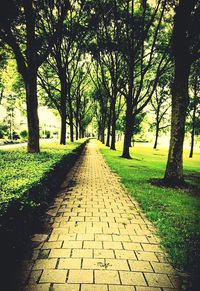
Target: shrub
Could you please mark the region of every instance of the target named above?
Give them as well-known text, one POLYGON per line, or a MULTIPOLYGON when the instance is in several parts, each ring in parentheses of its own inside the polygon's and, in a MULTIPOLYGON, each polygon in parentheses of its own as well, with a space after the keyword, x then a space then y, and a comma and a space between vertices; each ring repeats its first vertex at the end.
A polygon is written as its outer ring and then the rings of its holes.
POLYGON ((20 137, 25 140, 26 139, 28 138, 28 134, 27 130, 22 130, 20 133, 20 137))

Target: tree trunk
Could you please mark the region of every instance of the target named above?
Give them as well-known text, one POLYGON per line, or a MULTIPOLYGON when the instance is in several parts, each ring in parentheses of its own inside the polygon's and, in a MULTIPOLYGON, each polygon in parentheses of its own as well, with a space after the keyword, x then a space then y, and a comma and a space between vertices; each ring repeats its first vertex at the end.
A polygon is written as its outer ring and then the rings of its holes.
POLYGON ((111 141, 111 145, 110 149, 115 150, 116 150, 115 144, 116 140, 116 110, 115 105, 116 101, 116 97, 113 97, 112 104, 111 102, 112 114, 112 132, 111 141))
POLYGON ((101 141, 104 145, 105 143, 105 126, 103 123, 102 128, 101 137, 101 141))
POLYGON ((123 152, 122 157, 124 158, 131 159, 130 152, 129 150, 131 142, 133 126, 132 117, 132 111, 131 106, 129 106, 127 105, 126 113, 125 124, 124 142, 123 147, 123 152))
POLYGON ((75 129, 76 131, 76 140, 80 139, 79 138, 79 132, 77 124, 75 129))
POLYGON ((191 138, 191 144, 189 158, 192 158, 193 156, 194 144, 194 140, 195 130, 194 121, 192 125, 191 138))
POLYGON ((74 142, 74 133, 73 118, 73 110, 71 102, 71 100, 69 100, 69 119, 70 133, 70 141, 73 142, 74 142))
POLYGON ((186 1, 188 0, 182 0, 179 4, 176 9, 176 13, 174 18, 173 41, 173 52, 175 64, 174 82, 173 86, 172 95, 172 110, 171 133, 170 145, 167 164, 164 180, 165 182, 174 186, 184 183, 183 170, 183 146, 185 129, 186 113, 189 101, 188 90, 188 82, 191 64, 190 43, 188 36, 188 29, 190 25, 191 18, 191 14, 196 4, 197 0, 186 1))
POLYGON ((73 117, 70 117, 70 141, 73 142, 74 142, 74 132, 73 121, 73 117))
POLYGON ((110 140, 111 126, 111 114, 112 116, 111 110, 111 106, 110 109, 108 119, 107 133, 107 137, 106 146, 108 146, 109 148, 110 144, 110 140))
POLYGON ((37 89, 37 70, 34 68, 29 68, 28 76, 26 82, 26 98, 27 110, 28 130, 28 152, 31 153, 36 153, 40 152, 39 141, 39 121, 38 114, 37 110, 38 110, 37 89))
POLYGON ((78 114, 76 114, 76 124, 75 128, 76 140, 80 139, 79 138, 79 125, 78 118, 78 114))
POLYGON ((66 113, 63 115, 62 113, 61 118, 61 128, 60 143, 61 145, 65 145, 66 143, 66 113))
POLYGON ((65 76, 62 77, 64 78, 60 78, 61 86, 61 108, 60 106, 61 112, 61 128, 60 143, 61 145, 65 145, 66 143, 66 120, 67 118, 66 111, 67 95, 66 97, 67 91, 67 86, 65 78, 65 76))
MULTIPOLYGON (((188 103, 188 86, 189 70, 189 66, 184 66, 180 63, 176 61, 176 64, 174 86, 172 94, 172 113, 171 130, 171 134, 170 145, 167 164, 164 180, 169 184, 174 185, 179 185, 184 183, 183 172, 183 147, 185 128, 186 114, 188 103)), ((183 63, 183 60, 180 61, 183 63)))
POLYGON ((33 12, 33 5, 32 1, 25 1, 24 10, 25 11, 26 25, 27 40, 26 49, 27 71, 23 73, 21 72, 25 83, 26 91, 27 118, 28 122, 28 153, 36 153, 40 152, 39 139, 39 125, 38 110, 37 87, 37 72, 38 68, 37 63, 37 55, 35 47, 35 16, 33 12))
POLYGON ((160 124, 156 123, 156 131, 155 140, 154 147, 152 148, 156 149, 157 148, 159 133, 159 125, 160 124))
POLYGON ((193 157, 194 143, 195 130, 196 124, 196 118, 197 102, 197 77, 196 80, 195 87, 194 106, 192 118, 192 124, 191 139, 191 144, 189 158, 192 158, 193 157))

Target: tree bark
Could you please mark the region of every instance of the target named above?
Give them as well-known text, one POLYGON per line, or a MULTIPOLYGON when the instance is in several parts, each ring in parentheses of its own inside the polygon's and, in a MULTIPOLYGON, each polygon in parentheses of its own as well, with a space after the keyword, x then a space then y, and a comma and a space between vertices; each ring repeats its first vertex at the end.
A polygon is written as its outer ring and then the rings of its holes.
POLYGON ((74 129, 73 122, 73 118, 70 114, 70 141, 73 142, 74 142, 74 129))
POLYGON ((61 145, 65 145, 66 143, 66 109, 65 112, 64 111, 61 115, 61 130, 60 143, 61 145))
POLYGON ((61 129, 60 144, 65 145, 66 143, 66 117, 67 119, 66 110, 66 105, 67 101, 66 94, 67 86, 64 74, 61 78, 60 76, 61 88, 61 104, 60 108, 61 112, 61 129))
POLYGON ((75 132, 76 130, 76 140, 78 140, 79 136, 78 124, 76 122, 75 132))
POLYGON ((116 107, 115 109, 116 105, 116 97, 113 97, 113 99, 111 103, 112 115, 112 132, 111 141, 111 145, 110 149, 115 150, 116 150, 115 144, 116 140, 116 107))
POLYGON ((174 185, 179 185, 184 183, 183 170, 183 146, 185 129, 186 113, 189 100, 188 95, 188 87, 189 69, 189 65, 187 65, 187 60, 185 60, 185 64, 183 65, 184 60, 175 60, 175 75, 174 86, 172 94, 172 111, 171 130, 171 134, 170 145, 167 164, 164 180, 169 184, 174 185))
POLYGON ((27 116, 28 130, 28 153, 38 153, 40 152, 39 139, 39 126, 38 109, 37 88, 37 69, 34 64, 29 64, 27 75, 25 79, 26 95, 27 116))
POLYGON ((70 134, 70 141, 73 142, 74 142, 74 132, 73 117, 73 111, 71 98, 72 97, 68 96, 69 100, 69 118, 70 134))
POLYGON ((79 122, 78 115, 79 117, 78 107, 76 108, 75 121, 76 121, 75 128, 75 132, 76 140, 80 139, 79 138, 79 122))
POLYGON ((35 47, 35 17, 33 11, 33 3, 29 0, 24 6, 26 22, 27 42, 26 56, 27 60, 27 75, 22 75, 25 83, 26 91, 27 114, 28 128, 28 153, 36 153, 40 152, 39 139, 39 125, 38 110, 37 87, 37 68, 38 70, 37 61, 37 57, 35 47))
POLYGON ((104 145, 105 143, 105 123, 106 122, 102 121, 101 132, 101 141, 104 145))
POLYGON ((106 146, 108 146, 109 148, 110 144, 110 140, 111 126, 111 117, 112 113, 111 110, 111 106, 110 109, 108 117, 107 133, 107 137, 106 146))
POLYGON ((175 64, 174 82, 172 92, 172 109, 171 132, 170 146, 169 149, 168 158, 164 180, 166 183, 174 186, 184 184, 183 169, 183 148, 185 128, 186 114, 187 109, 189 101, 188 90, 188 82, 191 64, 190 47, 188 36, 188 29, 190 22, 190 18, 191 14, 197 0, 188 1, 186 0, 182 0, 176 10, 176 14, 174 18, 173 41, 173 52, 175 64))
POLYGON ((130 152, 129 148, 130 148, 131 141, 132 135, 133 126, 132 117, 132 107, 127 105, 125 121, 125 128, 124 139, 123 150, 122 157, 124 158, 131 159, 130 152))
POLYGON ((153 148, 156 149, 157 148, 159 133, 159 125, 157 121, 156 126, 156 132, 154 146, 153 148))

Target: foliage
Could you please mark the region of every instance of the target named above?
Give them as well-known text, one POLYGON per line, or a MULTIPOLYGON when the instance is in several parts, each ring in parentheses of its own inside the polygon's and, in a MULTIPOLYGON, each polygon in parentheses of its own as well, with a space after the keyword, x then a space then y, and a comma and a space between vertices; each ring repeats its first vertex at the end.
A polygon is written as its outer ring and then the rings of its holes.
MULTIPOLYGON (((149 183, 151 178, 161 178, 164 172, 167 155, 167 148, 155 152, 146 146, 138 145, 134 146, 134 158, 131 160, 126 160, 119 157, 121 147, 120 143, 117 148, 117 152, 108 151, 104 146, 101 146, 101 150, 109 165, 121 178, 122 183, 126 186, 129 191, 138 201, 148 217, 157 227, 158 232, 162 239, 162 244, 167 250, 172 260, 174 266, 185 271, 198 273, 200 266, 200 197, 190 194, 186 191, 180 189, 164 188, 159 188, 149 183)), ((188 154, 186 150, 184 157, 185 165, 185 173, 188 180, 198 187, 199 186, 195 180, 200 178, 200 164, 199 166, 200 151, 192 162, 187 158, 188 154)), ((197 193, 200 189, 198 188, 197 193)))
POLYGON ((48 176, 61 161, 64 157, 68 155, 82 144, 84 140, 73 143, 68 143, 67 146, 62 146, 55 143, 51 143, 42 145, 42 153, 33 155, 31 154, 25 154, 25 147, 11 150, 0 150, 0 167, 2 170, 0 178, 0 216, 4 215, 10 205, 15 204, 19 204, 21 210, 28 205, 33 208, 40 205, 39 204, 43 201, 39 201, 39 192, 38 194, 38 198, 36 197, 37 202, 34 202, 29 195, 29 191, 33 188, 42 184, 48 176))
POLYGON ((23 130, 20 132, 20 136, 23 140, 27 139, 28 135, 28 134, 27 130, 23 130))

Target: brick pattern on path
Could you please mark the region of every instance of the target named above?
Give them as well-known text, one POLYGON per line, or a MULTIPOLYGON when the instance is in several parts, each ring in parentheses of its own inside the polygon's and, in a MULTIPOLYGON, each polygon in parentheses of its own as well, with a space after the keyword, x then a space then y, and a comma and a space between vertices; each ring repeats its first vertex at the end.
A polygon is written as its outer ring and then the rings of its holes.
POLYGON ((47 213, 53 220, 52 230, 49 235, 37 234, 32 239, 38 246, 34 248, 31 260, 24 261, 23 284, 22 290, 31 291, 44 290, 95 291, 166 291, 179 290, 177 276, 167 259, 164 252, 161 248, 153 226, 145 217, 135 200, 129 196, 120 183, 118 177, 109 169, 96 145, 95 141, 91 140, 87 145, 83 153, 65 180, 55 200, 54 204, 47 213))

